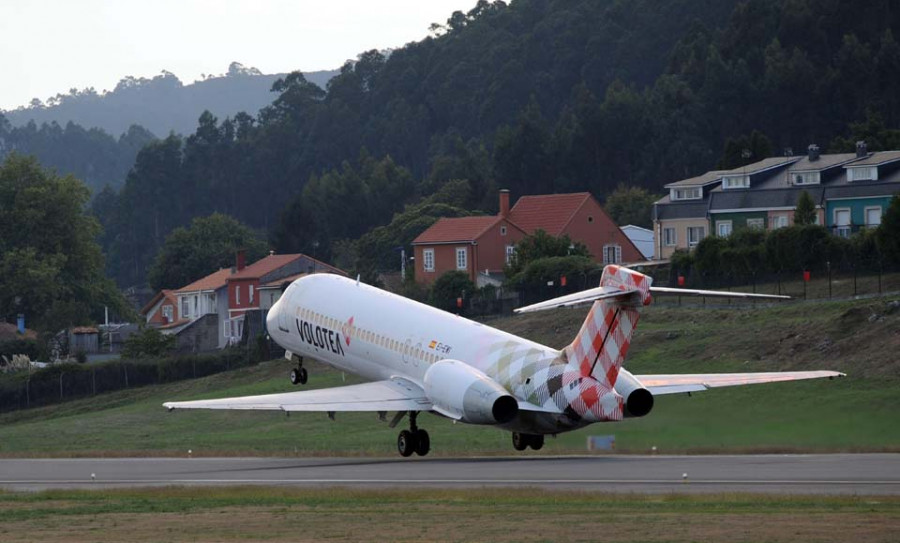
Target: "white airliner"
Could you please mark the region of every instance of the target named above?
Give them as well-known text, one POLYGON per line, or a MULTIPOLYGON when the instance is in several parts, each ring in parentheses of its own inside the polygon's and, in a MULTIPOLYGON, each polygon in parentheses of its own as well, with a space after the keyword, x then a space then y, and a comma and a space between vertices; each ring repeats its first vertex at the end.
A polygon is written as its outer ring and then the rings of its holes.
POLYGON ((396 412, 391 428, 408 413, 410 428, 399 433, 397 444, 400 455, 426 455, 431 447, 427 431, 417 427, 417 414, 426 411, 465 423, 497 426, 512 431, 512 443, 516 450, 541 449, 545 435, 570 431, 592 424, 648 415, 656 395, 702 391, 716 387, 842 376, 839 372, 821 371, 720 374, 633 375, 622 367, 642 307, 652 302, 651 292, 690 295, 771 298, 786 297, 651 287, 651 278, 625 267, 607 265, 599 287, 516 310, 521 313, 594 302, 574 342, 560 351, 335 274, 313 274, 293 281, 267 315, 268 332, 297 366, 290 372, 293 384, 306 384, 305 356, 373 381, 364 384, 297 392, 208 400, 164 403, 168 409, 222 409, 294 411, 347 412, 396 412))

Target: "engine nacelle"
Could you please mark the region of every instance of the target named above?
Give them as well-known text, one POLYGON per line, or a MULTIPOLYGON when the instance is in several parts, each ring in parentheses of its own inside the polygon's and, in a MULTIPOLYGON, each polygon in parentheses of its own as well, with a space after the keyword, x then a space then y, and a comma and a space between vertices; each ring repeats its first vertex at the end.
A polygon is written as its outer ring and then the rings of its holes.
POLYGON ((616 391, 624 398, 624 417, 641 417, 646 415, 651 411, 654 404, 654 399, 652 393, 646 388, 631 374, 625 370, 621 370, 618 375, 615 386, 616 391))
POLYGON ((426 372, 424 378, 424 388, 436 411, 449 417, 456 418, 468 423, 479 424, 493 424, 510 422, 518 413, 518 402, 506 389, 478 369, 456 360, 442 360, 432 365, 426 372))

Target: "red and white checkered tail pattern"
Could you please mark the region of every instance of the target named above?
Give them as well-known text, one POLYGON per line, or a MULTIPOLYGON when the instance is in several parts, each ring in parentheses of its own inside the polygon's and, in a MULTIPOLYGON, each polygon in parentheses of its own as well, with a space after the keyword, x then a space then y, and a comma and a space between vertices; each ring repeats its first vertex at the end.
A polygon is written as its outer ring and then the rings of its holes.
POLYGON ((625 291, 630 290, 639 291, 633 296, 622 299, 611 298, 595 301, 577 337, 564 351, 569 363, 579 367, 582 375, 590 376, 611 389, 615 386, 619 371, 626 356, 634 330, 638 322, 641 305, 647 305, 651 302, 650 287, 653 279, 630 269, 614 265, 609 265, 605 267, 599 286, 611 287, 625 291))

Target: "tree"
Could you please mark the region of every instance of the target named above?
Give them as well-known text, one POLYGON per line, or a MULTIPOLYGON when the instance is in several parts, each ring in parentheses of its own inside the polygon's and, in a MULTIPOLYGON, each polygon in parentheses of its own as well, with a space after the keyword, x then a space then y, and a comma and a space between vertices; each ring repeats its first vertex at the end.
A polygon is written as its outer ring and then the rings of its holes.
POLYGON ((105 306, 124 317, 130 314, 128 304, 112 283, 103 274, 103 256, 96 241, 100 228, 96 220, 84 212, 90 193, 83 183, 71 176, 64 177, 43 169, 35 158, 13 153, 0 166, 0 285, 0 320, 11 320, 19 313, 24 313, 31 327, 41 330, 56 331, 66 326, 89 323, 100 317, 105 306))
POLYGON ((429 303, 434 306, 447 311, 454 312, 458 312, 457 298, 465 298, 472 295, 478 289, 466 273, 459 271, 449 271, 437 278, 432 286, 431 292, 429 298, 429 303))
POLYGON ((151 287, 156 290, 182 287, 217 270, 234 264, 236 251, 245 250, 249 263, 266 255, 267 246, 254 231, 236 220, 226 215, 216 213, 209 216, 194 219, 189 228, 177 227, 167 238, 149 271, 148 277, 151 287))
POLYGON ((524 270, 527 265, 533 261, 550 257, 580 256, 585 257, 591 257, 586 246, 580 242, 573 242, 567 234, 560 237, 554 237, 539 229, 533 235, 527 236, 517 243, 515 247, 515 255, 505 268, 504 272, 508 280, 524 270))
POLYGON ((884 214, 882 221, 877 230, 876 239, 879 251, 885 260, 892 263, 900 263, 900 197, 895 195, 892 199, 890 205, 884 214))
POLYGON ((794 225, 811 225, 816 223, 816 213, 815 204, 811 196, 807 191, 803 190, 799 195, 794 215, 794 225))
POLYGON ((176 336, 163 334, 159 329, 151 327, 147 327, 127 339, 123 347, 122 356, 127 359, 136 359, 144 357, 162 357, 172 352, 175 347, 176 341, 176 336))
POLYGON ((630 224, 647 228, 652 227, 651 211, 656 197, 645 189, 639 187, 620 184, 609 196, 606 201, 605 209, 615 223, 621 226, 630 224))

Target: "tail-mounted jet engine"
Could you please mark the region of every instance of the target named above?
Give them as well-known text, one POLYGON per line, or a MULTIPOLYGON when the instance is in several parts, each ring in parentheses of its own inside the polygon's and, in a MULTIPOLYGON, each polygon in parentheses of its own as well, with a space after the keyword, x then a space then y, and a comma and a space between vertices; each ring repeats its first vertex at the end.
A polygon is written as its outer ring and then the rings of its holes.
POLYGON ((424 386, 426 394, 431 401, 435 411, 452 418, 475 424, 493 424, 510 422, 518 413, 518 402, 508 391, 481 371, 460 361, 447 359, 433 364, 427 371, 424 377, 424 386))
POLYGON ((634 376, 627 372, 621 371, 616 380, 615 389, 625 400, 624 417, 641 417, 646 415, 651 411, 654 404, 654 399, 652 393, 639 382, 634 376))

